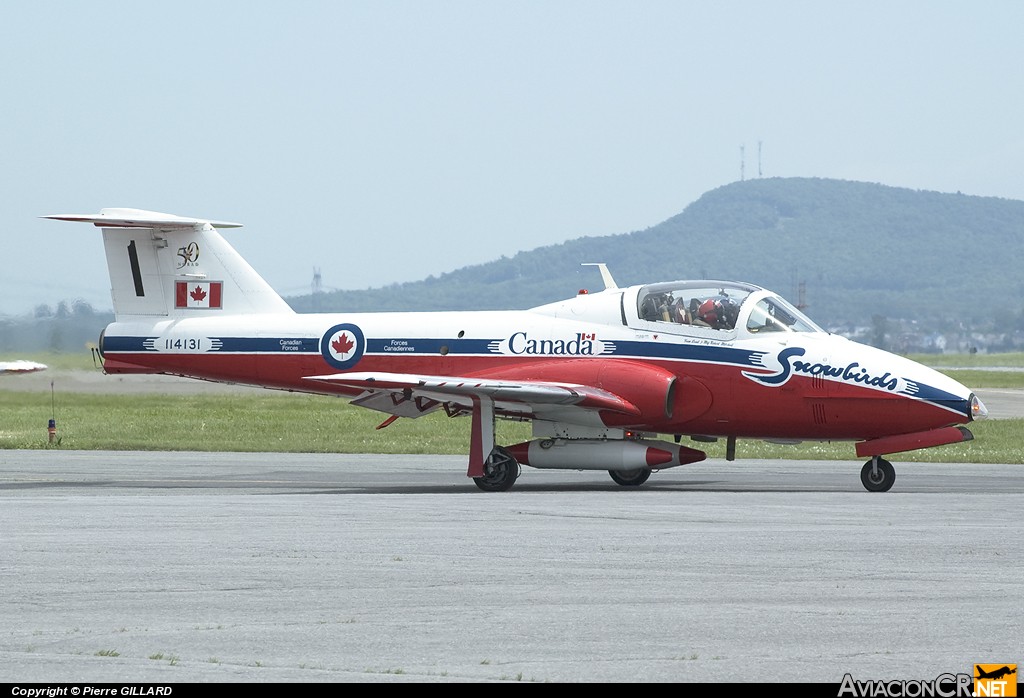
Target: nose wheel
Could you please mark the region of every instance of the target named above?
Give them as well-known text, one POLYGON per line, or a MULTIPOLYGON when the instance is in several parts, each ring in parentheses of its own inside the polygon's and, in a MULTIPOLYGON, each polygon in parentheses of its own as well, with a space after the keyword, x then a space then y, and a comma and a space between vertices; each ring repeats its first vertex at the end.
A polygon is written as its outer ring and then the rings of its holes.
POLYGON ((884 492, 889 490, 893 486, 896 476, 894 467, 890 462, 876 455, 863 466, 861 473, 861 480, 863 485, 868 491, 875 492, 884 492))

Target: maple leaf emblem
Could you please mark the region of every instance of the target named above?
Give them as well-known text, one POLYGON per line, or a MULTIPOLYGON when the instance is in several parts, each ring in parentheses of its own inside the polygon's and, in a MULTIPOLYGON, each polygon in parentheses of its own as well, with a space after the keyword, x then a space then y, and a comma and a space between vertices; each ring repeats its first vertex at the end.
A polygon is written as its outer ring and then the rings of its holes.
POLYGON ((206 298, 207 294, 198 284, 194 290, 190 292, 190 295, 193 300, 197 302, 201 302, 206 298))
POLYGON ((350 340, 345 332, 342 332, 337 339, 331 341, 332 347, 337 354, 343 355, 349 353, 354 348, 355 344, 350 340))

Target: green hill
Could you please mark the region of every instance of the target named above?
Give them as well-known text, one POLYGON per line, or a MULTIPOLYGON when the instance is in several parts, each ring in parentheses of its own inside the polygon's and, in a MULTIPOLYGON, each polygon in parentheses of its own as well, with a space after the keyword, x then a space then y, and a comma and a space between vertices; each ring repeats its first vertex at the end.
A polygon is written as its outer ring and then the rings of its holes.
POLYGON ((771 289, 797 302, 797 287, 803 283, 808 314, 822 324, 870 324, 873 318, 916 319, 944 325, 963 321, 973 327, 1022 323, 1024 284, 1017 269, 1024 247, 1024 201, 910 190, 869 183, 809 178, 768 178, 736 182, 708 192, 678 215, 645 230, 610 236, 582 238, 417 281, 358 291, 338 291, 288 299, 297 311, 432 310, 527 308, 573 295, 580 288, 602 288, 597 270, 579 265, 584 262, 607 262, 619 285, 694 278, 713 278, 748 281, 771 289))

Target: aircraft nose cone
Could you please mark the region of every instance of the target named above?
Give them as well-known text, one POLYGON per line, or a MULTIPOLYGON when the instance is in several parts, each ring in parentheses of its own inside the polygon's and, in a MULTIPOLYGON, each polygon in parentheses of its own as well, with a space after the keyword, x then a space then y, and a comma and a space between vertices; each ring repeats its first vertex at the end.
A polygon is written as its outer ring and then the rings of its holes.
POLYGON ((977 396, 972 393, 971 395, 970 402, 971 417, 973 420, 982 419, 988 416, 988 410, 977 396))

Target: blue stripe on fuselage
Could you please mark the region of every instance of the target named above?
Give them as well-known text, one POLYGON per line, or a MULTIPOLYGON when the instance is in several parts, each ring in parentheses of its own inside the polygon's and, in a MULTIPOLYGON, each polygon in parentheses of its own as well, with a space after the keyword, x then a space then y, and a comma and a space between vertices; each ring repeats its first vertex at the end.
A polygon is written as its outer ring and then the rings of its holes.
MULTIPOLYGON (((766 352, 737 349, 728 347, 679 344, 643 341, 625 341, 615 340, 613 350, 602 357, 621 356, 705 362, 758 367, 762 366, 761 358, 766 352)), ((387 338, 367 338, 366 353, 384 355, 415 354, 440 354, 443 347, 448 355, 474 355, 493 356, 498 355, 489 348, 502 340, 489 339, 387 338)), ((320 353, 320 338, 255 337, 209 337, 217 346, 210 349, 210 353, 320 353)), ((104 352, 154 352, 153 343, 158 337, 106 336, 104 340, 104 352)), ((536 354, 535 357, 548 356, 573 356, 568 354, 536 354)))
POLYGON ((954 394, 917 381, 906 380, 914 387, 903 392, 913 398, 955 411, 969 417, 972 415, 969 399, 954 394))
POLYGON ((763 368, 762 357, 768 352, 738 349, 730 347, 667 343, 646 341, 628 341, 616 340, 614 355, 658 359, 664 359, 748 366, 763 368))
POLYGON ((320 353, 320 338, 255 338, 233 337, 214 338, 221 341, 221 347, 212 351, 232 353, 320 353))
POLYGON ((149 351, 155 352, 154 348, 145 346, 146 343, 155 341, 158 337, 137 337, 115 336, 104 336, 102 346, 104 353, 110 352, 113 353, 141 353, 149 351))

